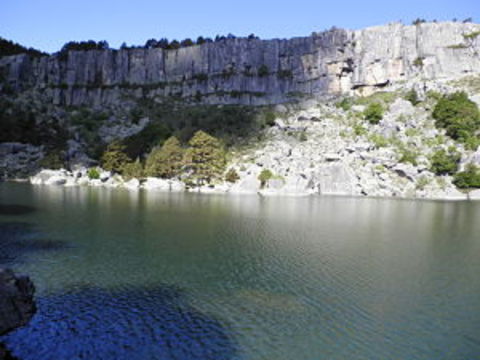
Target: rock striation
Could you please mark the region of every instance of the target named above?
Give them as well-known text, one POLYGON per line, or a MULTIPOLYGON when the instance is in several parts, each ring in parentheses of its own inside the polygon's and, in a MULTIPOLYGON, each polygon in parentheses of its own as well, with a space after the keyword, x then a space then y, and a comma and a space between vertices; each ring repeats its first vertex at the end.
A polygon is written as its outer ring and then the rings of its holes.
POLYGON ((0 69, 9 85, 17 89, 33 88, 46 93, 54 104, 97 106, 117 104, 129 97, 136 98, 154 98, 160 101, 172 98, 207 104, 236 104, 257 105, 283 103, 299 97, 362 93, 367 93, 387 85, 414 79, 436 79, 454 77, 478 72, 480 68, 480 37, 474 36, 480 29, 480 24, 445 22, 441 23, 426 23, 408 26, 397 23, 354 31, 350 30, 336 29, 288 40, 266 40, 237 38, 183 48, 176 50, 140 49, 75 51, 35 58, 23 54, 0 58, 0 69))

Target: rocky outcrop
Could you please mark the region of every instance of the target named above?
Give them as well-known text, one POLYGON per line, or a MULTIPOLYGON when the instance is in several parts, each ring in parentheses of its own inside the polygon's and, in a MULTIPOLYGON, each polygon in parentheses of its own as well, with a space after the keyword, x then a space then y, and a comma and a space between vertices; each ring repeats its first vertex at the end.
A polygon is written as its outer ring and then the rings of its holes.
POLYGON ((29 322, 36 310, 33 298, 35 289, 33 284, 28 277, 15 275, 10 269, 0 269, 0 336, 16 328, 23 326, 29 322))
MULTIPOLYGON (((0 337, 17 328, 25 325, 30 321, 36 310, 33 297, 34 293, 34 286, 28 277, 15 275, 10 269, 0 269, 0 337)), ((8 352, 0 345, 0 359, 10 359, 8 352)))
POLYGON ((13 143, 0 143, 0 178, 25 177, 32 173, 38 166, 39 161, 44 157, 43 146, 34 146, 29 144, 13 143))
POLYGON ((54 104, 99 106, 109 104, 117 104, 129 97, 137 98, 146 97, 161 101, 168 98, 187 100, 198 103, 233 104, 269 104, 285 102, 302 95, 343 94, 357 92, 367 93, 387 85, 417 78, 423 80, 453 77, 478 72, 480 68, 480 41, 478 37, 468 36, 480 30, 479 24, 446 22, 442 23, 429 23, 407 26, 397 23, 355 31, 336 29, 288 40, 265 40, 238 38, 173 50, 145 49, 70 51, 66 56, 58 54, 37 58, 21 55, 0 58, 0 67, 10 85, 18 89, 34 88, 48 95, 54 104))

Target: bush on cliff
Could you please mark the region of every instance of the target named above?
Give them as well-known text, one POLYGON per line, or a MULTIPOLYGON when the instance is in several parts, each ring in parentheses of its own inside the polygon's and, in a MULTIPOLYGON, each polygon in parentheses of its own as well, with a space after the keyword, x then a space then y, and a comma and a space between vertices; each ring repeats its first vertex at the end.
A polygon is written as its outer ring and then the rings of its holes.
POLYGON ((438 127, 446 129, 447 134, 454 139, 464 142, 468 142, 470 138, 475 137, 475 133, 480 127, 480 113, 477 104, 470 100, 465 92, 457 92, 449 95, 445 95, 437 102, 432 115, 435 120, 438 127))
POLYGON ((443 149, 436 151, 431 158, 431 171, 437 175, 452 175, 456 173, 458 169, 458 165, 461 159, 461 154, 454 149, 456 148, 449 148, 448 152, 443 149))
POLYGON ((480 169, 473 164, 469 164, 464 171, 457 173, 454 177, 453 183, 459 188, 465 189, 472 188, 480 188, 480 169))
POLYGON ((365 109, 364 114, 364 116, 366 120, 372 124, 378 124, 383 117, 383 114, 384 110, 381 104, 379 103, 372 103, 365 109))
POLYGON ((187 181, 193 184, 198 185, 210 184, 213 181, 219 179, 223 172, 226 164, 225 153, 223 145, 220 140, 212 136, 199 129, 189 141, 189 147, 185 153, 184 160, 187 169, 190 173, 187 181))
POLYGON ((411 90, 407 92, 405 96, 405 100, 409 101, 413 106, 415 106, 419 104, 421 102, 419 98, 418 94, 415 89, 411 89, 411 90))
POLYGON ((259 173, 258 179, 261 183, 261 188, 265 188, 264 187, 268 181, 268 180, 272 179, 274 175, 273 174, 271 170, 267 169, 263 169, 260 174, 259 173))
POLYGON ((88 178, 94 180, 94 179, 98 179, 100 178, 100 174, 98 170, 99 169, 94 168, 90 168, 87 173, 88 178))
POLYGON ((161 148, 154 148, 147 157, 145 165, 145 174, 149 176, 167 178, 178 176, 183 166, 184 149, 181 146, 179 140, 175 137, 169 137, 163 144, 161 148))

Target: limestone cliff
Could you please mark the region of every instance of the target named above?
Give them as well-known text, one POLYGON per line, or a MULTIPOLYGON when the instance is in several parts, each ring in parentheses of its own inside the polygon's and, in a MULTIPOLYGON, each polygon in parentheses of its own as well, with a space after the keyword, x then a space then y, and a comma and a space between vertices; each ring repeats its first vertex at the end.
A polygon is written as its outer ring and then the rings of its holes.
POLYGON ((173 50, 141 49, 71 51, 65 56, 58 54, 35 58, 23 54, 0 58, 0 69, 6 82, 15 89, 35 88, 44 93, 56 104, 98 106, 118 103, 126 97, 167 99, 173 98, 208 104, 275 104, 301 97, 358 93, 412 79, 427 80, 456 77, 478 72, 480 68, 480 40, 478 24, 445 22, 406 26, 398 23, 355 31, 335 29, 305 37, 286 40, 231 39, 173 50))

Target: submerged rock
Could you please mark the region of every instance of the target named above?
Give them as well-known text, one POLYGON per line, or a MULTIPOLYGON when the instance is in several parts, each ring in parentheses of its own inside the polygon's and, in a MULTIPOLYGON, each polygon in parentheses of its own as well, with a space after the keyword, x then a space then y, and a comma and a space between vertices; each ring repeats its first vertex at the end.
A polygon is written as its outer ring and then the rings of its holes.
POLYGON ((33 297, 35 289, 33 284, 29 278, 25 276, 15 275, 10 269, 0 269, 0 336, 23 325, 27 324, 34 314, 36 309, 33 297))
MULTIPOLYGON (((33 284, 29 278, 25 276, 18 276, 8 269, 0 269, 0 337, 15 329, 25 325, 30 321, 36 310, 33 297, 35 289, 33 284)), ((13 359, 6 348, 0 343, 0 360, 4 360, 13 359)))

